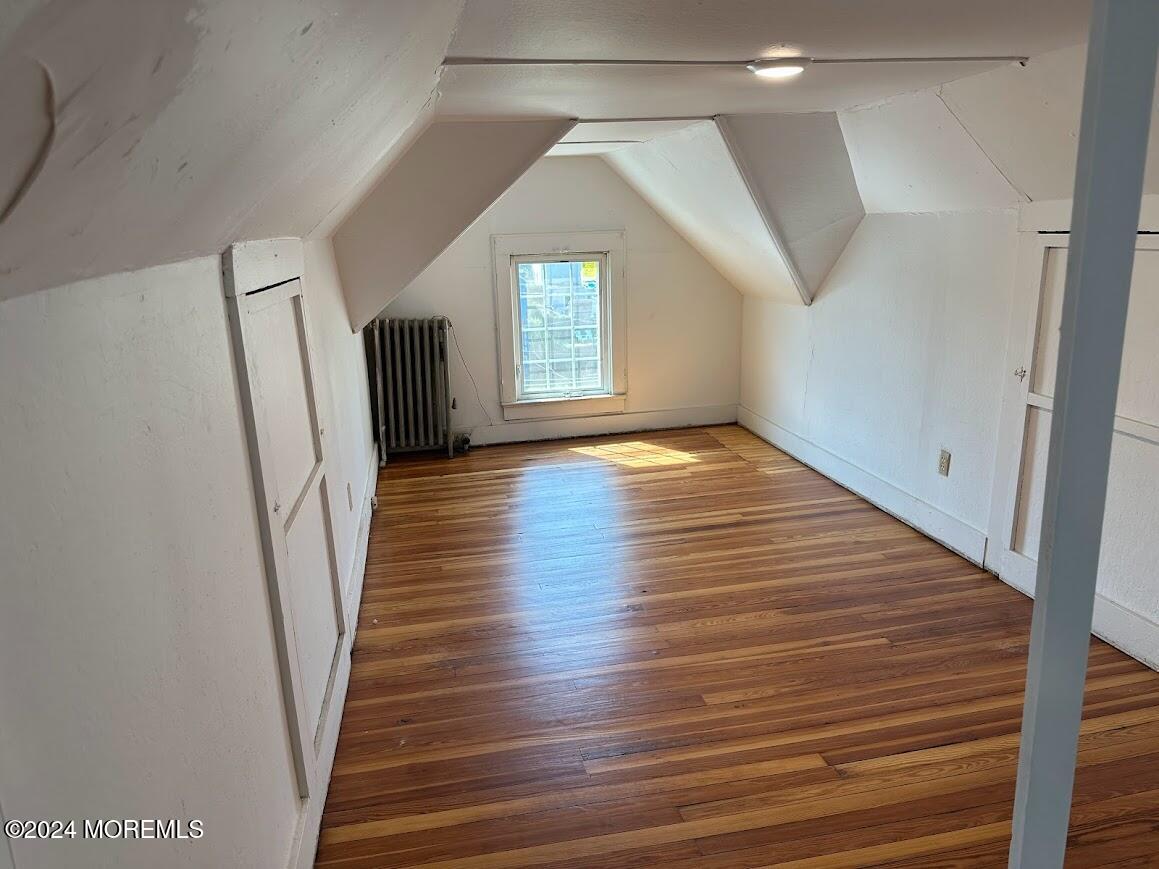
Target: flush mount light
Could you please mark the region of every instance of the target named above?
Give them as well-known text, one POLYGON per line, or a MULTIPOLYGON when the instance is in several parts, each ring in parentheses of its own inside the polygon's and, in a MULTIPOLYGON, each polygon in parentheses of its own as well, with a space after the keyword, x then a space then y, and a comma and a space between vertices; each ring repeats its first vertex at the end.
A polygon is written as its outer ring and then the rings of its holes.
POLYGON ((812 59, 805 57, 780 57, 778 58, 764 58, 753 60, 747 64, 747 69, 761 77, 782 79, 796 76, 802 73, 808 65, 812 63, 812 59))

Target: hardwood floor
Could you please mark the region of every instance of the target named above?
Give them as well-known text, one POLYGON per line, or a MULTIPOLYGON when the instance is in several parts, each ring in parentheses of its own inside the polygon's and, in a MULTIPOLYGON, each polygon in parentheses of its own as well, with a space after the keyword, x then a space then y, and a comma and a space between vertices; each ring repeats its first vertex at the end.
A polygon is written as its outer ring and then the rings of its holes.
MULTIPOLYGON (((381 476, 350 686, 317 859, 324 867, 732 867, 1005 866, 1031 603, 996 579, 735 426, 481 449, 463 458, 394 459, 381 476)), ((1159 866, 1159 675, 1098 640, 1092 644, 1068 866, 1159 866)))

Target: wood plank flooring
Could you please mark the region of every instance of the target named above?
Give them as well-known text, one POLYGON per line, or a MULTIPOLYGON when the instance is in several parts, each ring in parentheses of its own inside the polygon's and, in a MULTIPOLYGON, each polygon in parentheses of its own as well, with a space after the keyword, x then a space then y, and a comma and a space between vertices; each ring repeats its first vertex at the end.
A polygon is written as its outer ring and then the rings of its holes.
MULTIPOLYGON (((1010 824, 1031 603, 996 579, 736 426, 728 426, 480 449, 463 458, 395 459, 381 475, 350 686, 317 858, 322 867, 878 867, 1004 867, 1010 824)), ((1159 675, 1097 640, 1092 643, 1068 866, 1159 867, 1159 675)))

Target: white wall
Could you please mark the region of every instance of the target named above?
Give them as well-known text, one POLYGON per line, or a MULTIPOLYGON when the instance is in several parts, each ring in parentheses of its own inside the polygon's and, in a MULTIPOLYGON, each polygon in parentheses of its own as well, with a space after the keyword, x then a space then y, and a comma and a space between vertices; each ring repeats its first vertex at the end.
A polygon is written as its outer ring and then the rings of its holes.
MULTIPOLYGON (((285 723, 248 461, 217 256, 47 290, 0 303, 0 492, 0 561, 4 602, 0 609, 0 801, 8 818, 197 818, 206 824, 200 841, 12 843, 19 867, 285 866, 297 828, 299 803, 285 723)), ((359 397, 361 345, 346 325, 327 248, 315 244, 308 251, 307 295, 336 480, 351 479, 356 499, 364 490, 369 460, 365 400, 359 397)), ((341 509, 334 510, 339 557, 346 577, 353 559, 361 503, 349 511, 343 486, 337 486, 341 509)))
POLYGON ((870 214, 865 217, 814 303, 808 309, 745 298, 740 418, 760 433, 777 438, 834 477, 858 486, 877 502, 936 533, 979 561, 983 552, 994 466, 1007 324, 1016 252, 1016 215, 1011 210, 931 214, 870 214), (949 449, 953 455, 949 478, 936 473, 939 449, 949 449))
POLYGON ((464 354, 494 426, 490 426, 460 361, 453 354, 452 387, 459 408, 451 416, 456 430, 471 429, 475 443, 734 420, 739 385, 740 295, 598 157, 555 157, 541 160, 385 310, 391 316, 447 315, 452 320, 464 354), (500 405, 490 236, 494 234, 626 229, 628 301, 628 396, 625 414, 562 422, 504 423, 500 405))

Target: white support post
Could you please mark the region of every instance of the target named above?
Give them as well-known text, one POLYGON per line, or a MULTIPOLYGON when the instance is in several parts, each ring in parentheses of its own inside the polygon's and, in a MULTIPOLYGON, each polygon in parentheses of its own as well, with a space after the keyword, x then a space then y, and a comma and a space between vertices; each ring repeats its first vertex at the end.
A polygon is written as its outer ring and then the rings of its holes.
POLYGON ((1159 44, 1159 2, 1155 0, 1094 0, 1080 130, 1069 259, 1067 269, 1026 690, 1009 866, 1013 869, 1061 869, 1065 853, 1086 670, 1115 411, 1159 44))

